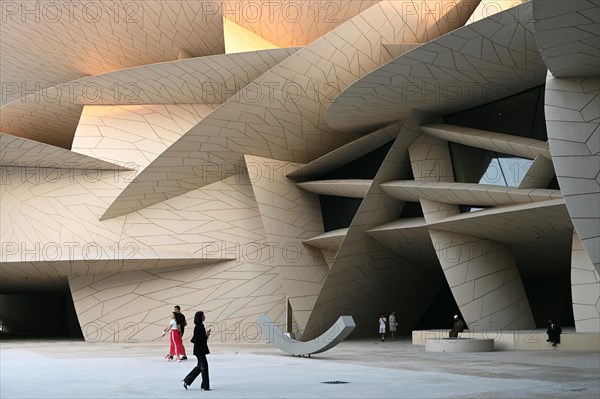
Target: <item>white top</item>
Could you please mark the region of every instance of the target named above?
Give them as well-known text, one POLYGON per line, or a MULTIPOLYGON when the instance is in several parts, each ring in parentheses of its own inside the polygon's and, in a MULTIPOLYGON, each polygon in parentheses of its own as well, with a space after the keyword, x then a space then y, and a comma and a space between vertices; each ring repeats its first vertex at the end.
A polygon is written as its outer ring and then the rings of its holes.
POLYGON ((176 321, 172 319, 170 322, 171 331, 172 330, 177 330, 178 328, 176 321))
POLYGON ((386 318, 384 317, 380 317, 379 321, 380 327, 385 327, 386 322, 386 318))

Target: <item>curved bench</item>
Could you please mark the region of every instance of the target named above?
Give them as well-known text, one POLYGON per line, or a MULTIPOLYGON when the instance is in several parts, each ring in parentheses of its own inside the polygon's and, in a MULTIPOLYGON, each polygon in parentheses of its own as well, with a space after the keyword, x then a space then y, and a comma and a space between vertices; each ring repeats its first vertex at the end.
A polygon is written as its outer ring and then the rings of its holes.
POLYGON ((324 352, 334 347, 341 342, 353 331, 356 326, 355 322, 351 316, 340 316, 334 324, 324 333, 318 337, 306 342, 297 341, 281 332, 268 316, 261 316, 258 321, 263 337, 279 349, 294 356, 309 356, 313 354, 324 352))
POLYGON ((425 351, 430 352, 490 352, 494 351, 494 339, 455 338, 434 338, 432 339, 427 339, 425 345, 425 351))

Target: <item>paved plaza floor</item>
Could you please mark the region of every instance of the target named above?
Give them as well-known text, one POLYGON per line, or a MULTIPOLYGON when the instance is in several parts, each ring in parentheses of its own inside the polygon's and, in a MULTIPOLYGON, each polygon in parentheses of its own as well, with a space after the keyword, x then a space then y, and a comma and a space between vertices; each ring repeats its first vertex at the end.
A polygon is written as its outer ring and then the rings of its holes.
POLYGON ((542 398, 600 398, 600 353, 593 352, 553 350, 541 351, 513 351, 482 353, 431 353, 406 341, 382 342, 375 340, 347 340, 330 351, 308 358, 287 356, 268 344, 246 344, 212 343, 209 358, 211 391, 200 391, 200 378, 185 392, 181 380, 195 366, 195 358, 179 363, 165 361, 167 342, 146 344, 90 343, 62 341, 3 341, 0 347, 0 398, 227 398, 542 398), (345 384, 325 384, 331 381, 343 381, 345 384))

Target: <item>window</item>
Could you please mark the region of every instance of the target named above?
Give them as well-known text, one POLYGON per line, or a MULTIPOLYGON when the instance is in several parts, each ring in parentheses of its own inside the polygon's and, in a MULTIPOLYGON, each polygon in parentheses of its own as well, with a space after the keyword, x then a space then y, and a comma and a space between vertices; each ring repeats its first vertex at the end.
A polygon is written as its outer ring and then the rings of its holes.
POLYGON ((517 187, 524 177, 533 162, 532 160, 521 158, 496 154, 496 156, 492 159, 483 175, 478 182, 481 184, 487 184, 505 187, 517 187))

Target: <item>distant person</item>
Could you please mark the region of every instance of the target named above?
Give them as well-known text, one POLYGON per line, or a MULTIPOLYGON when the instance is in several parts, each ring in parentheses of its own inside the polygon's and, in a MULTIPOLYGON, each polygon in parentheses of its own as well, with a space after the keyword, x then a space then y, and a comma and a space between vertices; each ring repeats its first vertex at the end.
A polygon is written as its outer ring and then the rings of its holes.
POLYGON ((454 315, 454 323, 452 328, 449 333, 449 337, 452 338, 458 338, 459 333, 464 331, 465 325, 464 321, 457 315, 454 315))
POLYGON ((170 348, 169 353, 164 357, 168 360, 172 360, 175 355, 177 363, 181 361, 180 355, 181 356, 183 352, 183 347, 180 333, 178 325, 176 320, 176 316, 175 312, 172 312, 171 320, 169 324, 163 331, 163 337, 168 331, 170 338, 170 348))
POLYGON ((194 343, 193 353, 197 358, 197 366, 183 379, 183 387, 187 390, 190 385, 192 384, 199 374, 202 374, 202 378, 201 389, 210 391, 208 362, 207 361, 206 355, 210 353, 207 343, 211 330, 206 331, 204 324, 205 317, 204 312, 200 311, 195 313, 194 321, 195 325, 193 336, 190 342, 194 343))
POLYGON ((187 322, 185 317, 181 312, 180 306, 175 304, 174 308, 174 312, 176 316, 176 320, 179 327, 179 329, 182 341, 182 355, 181 360, 187 360, 187 358, 185 348, 183 344, 183 339, 185 327, 187 326, 187 322))
POLYGON ((398 323, 396 322, 395 311, 392 311, 392 312, 389 317, 389 328, 391 335, 392 341, 395 341, 395 334, 397 330, 397 327, 398 323))
POLYGON ((547 342, 551 342, 553 347, 556 347, 558 343, 559 345, 560 343, 560 335, 562 331, 558 324, 551 319, 550 319, 548 324, 548 328, 547 331, 548 337, 547 342))
POLYGON ((379 319, 379 332, 381 335, 381 339, 382 343, 385 339, 386 325, 386 323, 387 321, 384 315, 384 313, 382 313, 379 319))

